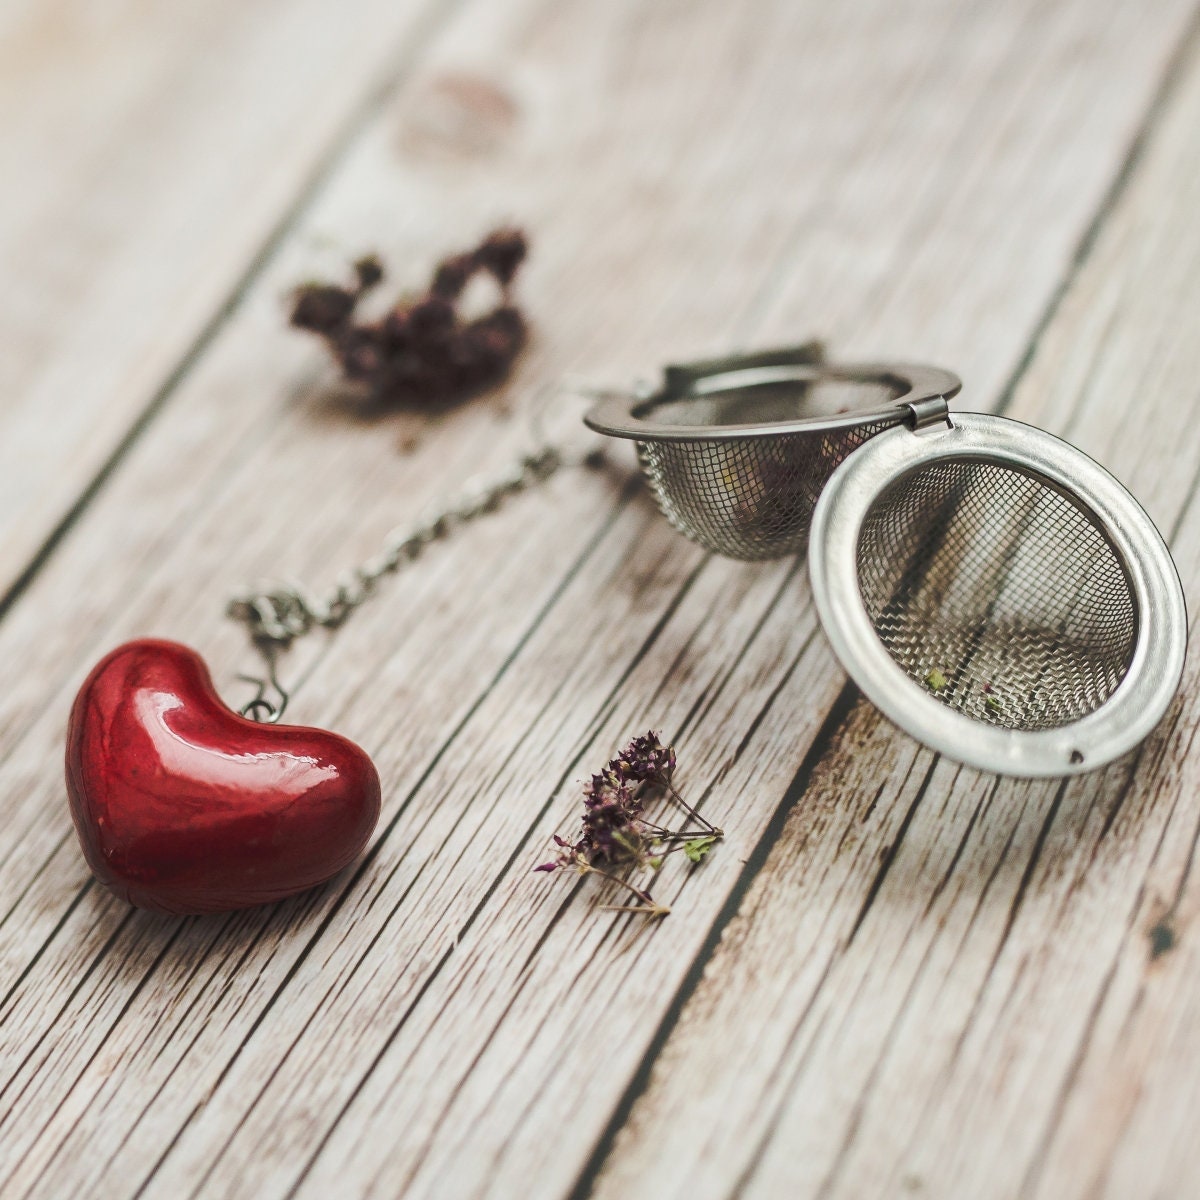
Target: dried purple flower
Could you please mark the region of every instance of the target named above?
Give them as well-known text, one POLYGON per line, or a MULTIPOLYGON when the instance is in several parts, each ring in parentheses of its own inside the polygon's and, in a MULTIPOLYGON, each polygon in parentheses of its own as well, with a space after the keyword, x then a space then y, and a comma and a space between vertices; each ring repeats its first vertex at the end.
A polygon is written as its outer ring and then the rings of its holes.
POLYGON ((642 736, 634 738, 619 758, 609 765, 615 767, 618 763, 626 776, 631 779, 656 781, 664 788, 668 785, 676 764, 676 757, 673 748, 664 746, 656 732, 651 731, 642 736))
POLYGON ((353 315, 360 297, 383 279, 385 273, 377 256, 367 256, 354 263, 355 285, 348 287, 319 283, 307 284, 295 290, 291 324, 322 336, 348 379, 364 385, 376 403, 433 409, 445 408, 503 380, 525 344, 528 332, 525 317, 511 301, 511 286, 528 250, 523 232, 505 228, 492 233, 474 250, 449 257, 436 268, 426 295, 398 303, 378 321, 356 322, 353 315), (492 276, 502 293, 495 308, 474 319, 463 318, 456 305, 471 278, 481 273, 492 276))
POLYGON ((532 869, 548 874, 567 867, 604 876, 630 891, 638 899, 637 905, 615 906, 615 910, 636 912, 651 916, 665 915, 669 910, 654 901, 648 888, 639 888, 613 871, 619 868, 646 868, 657 872, 666 855, 681 849, 693 863, 700 863, 724 833, 686 803, 671 783, 676 764, 675 749, 664 744, 657 733, 651 731, 632 740, 625 749, 582 785, 583 810, 580 835, 573 843, 556 834, 553 839, 559 851, 555 858, 532 869), (685 811, 697 827, 674 831, 657 824, 646 815, 646 799, 655 792, 666 793, 685 811))

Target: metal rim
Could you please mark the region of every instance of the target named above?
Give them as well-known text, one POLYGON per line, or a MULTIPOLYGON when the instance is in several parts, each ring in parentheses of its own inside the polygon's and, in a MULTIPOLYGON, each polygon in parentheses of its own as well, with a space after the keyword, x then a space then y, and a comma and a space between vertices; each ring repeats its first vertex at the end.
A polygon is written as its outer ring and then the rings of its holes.
POLYGON ((955 414, 954 426, 914 433, 906 429, 885 430, 854 453, 834 473, 815 507, 809 550, 810 577, 818 615, 839 661, 868 698, 899 727, 952 760, 1005 776, 1038 777, 1074 775, 1102 767, 1139 744, 1158 724, 1179 686, 1187 643, 1187 619, 1182 586, 1168 548, 1147 513, 1113 476, 1081 451, 1050 434, 1010 419, 980 414, 955 414), (875 498, 894 481, 920 467, 951 459, 972 459, 1033 473, 1089 509, 1125 567, 1138 613, 1137 639, 1127 673, 1110 698, 1086 717, 1054 729, 1019 731, 987 725, 952 710, 920 688, 888 654, 867 613, 857 582, 857 549, 863 522, 875 498))
POLYGON ((892 419, 898 424, 906 420, 910 405, 939 398, 948 400, 961 390, 961 380, 952 372, 935 367, 904 363, 836 364, 820 363, 738 367, 696 379, 685 392, 662 390, 652 395, 613 395, 600 400, 583 418, 588 427, 601 434, 640 441, 708 441, 742 439, 802 432, 815 433, 835 431, 892 419), (823 381, 878 384, 893 388, 897 395, 885 404, 841 414, 766 423, 707 425, 664 424, 651 419, 655 406, 689 396, 699 398, 750 387, 791 382, 808 384, 823 381))

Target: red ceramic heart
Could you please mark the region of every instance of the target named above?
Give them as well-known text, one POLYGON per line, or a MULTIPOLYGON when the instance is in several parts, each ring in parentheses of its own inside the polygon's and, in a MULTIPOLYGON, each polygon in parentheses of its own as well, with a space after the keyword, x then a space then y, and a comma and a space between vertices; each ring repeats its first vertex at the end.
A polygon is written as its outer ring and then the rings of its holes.
POLYGON ((179 914, 222 911, 275 901, 323 882, 351 862, 366 844, 380 813, 380 784, 367 753, 343 737, 318 729, 256 723, 231 711, 220 701, 203 660, 189 647, 148 638, 120 646, 98 663, 80 690, 71 713, 66 750, 66 776, 72 814, 85 857, 95 876, 118 896, 140 907, 179 914))

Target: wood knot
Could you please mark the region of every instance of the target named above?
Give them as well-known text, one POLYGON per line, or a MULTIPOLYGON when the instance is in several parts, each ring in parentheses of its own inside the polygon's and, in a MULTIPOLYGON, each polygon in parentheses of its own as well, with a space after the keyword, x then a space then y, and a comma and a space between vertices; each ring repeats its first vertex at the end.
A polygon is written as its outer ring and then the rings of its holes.
POLYGON ((508 138, 516 124, 519 108, 511 95, 496 83, 470 73, 448 72, 434 77, 418 89, 403 112, 401 138, 405 150, 464 158, 484 157, 496 152, 508 138))
POLYGON ((1177 945, 1178 937, 1171 915, 1167 913, 1149 931, 1148 936, 1150 943, 1150 955, 1151 961, 1157 960, 1174 949, 1177 945))

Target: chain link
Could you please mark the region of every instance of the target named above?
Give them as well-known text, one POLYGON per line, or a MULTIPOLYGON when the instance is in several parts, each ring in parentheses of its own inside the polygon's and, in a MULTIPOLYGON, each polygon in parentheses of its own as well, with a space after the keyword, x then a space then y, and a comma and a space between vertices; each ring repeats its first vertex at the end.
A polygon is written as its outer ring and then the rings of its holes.
POLYGON ((591 460, 591 454, 576 462, 566 457, 560 447, 546 444, 526 454, 506 472, 451 501, 417 527, 390 535, 379 553, 339 580, 331 592, 321 599, 297 584, 285 583, 237 594, 228 604, 227 615, 243 623, 257 646, 271 656, 288 648, 293 641, 317 627, 336 629, 374 593, 380 580, 419 558, 428 546, 449 536, 459 527, 497 509, 508 498, 543 483, 566 465, 580 465, 591 460))

